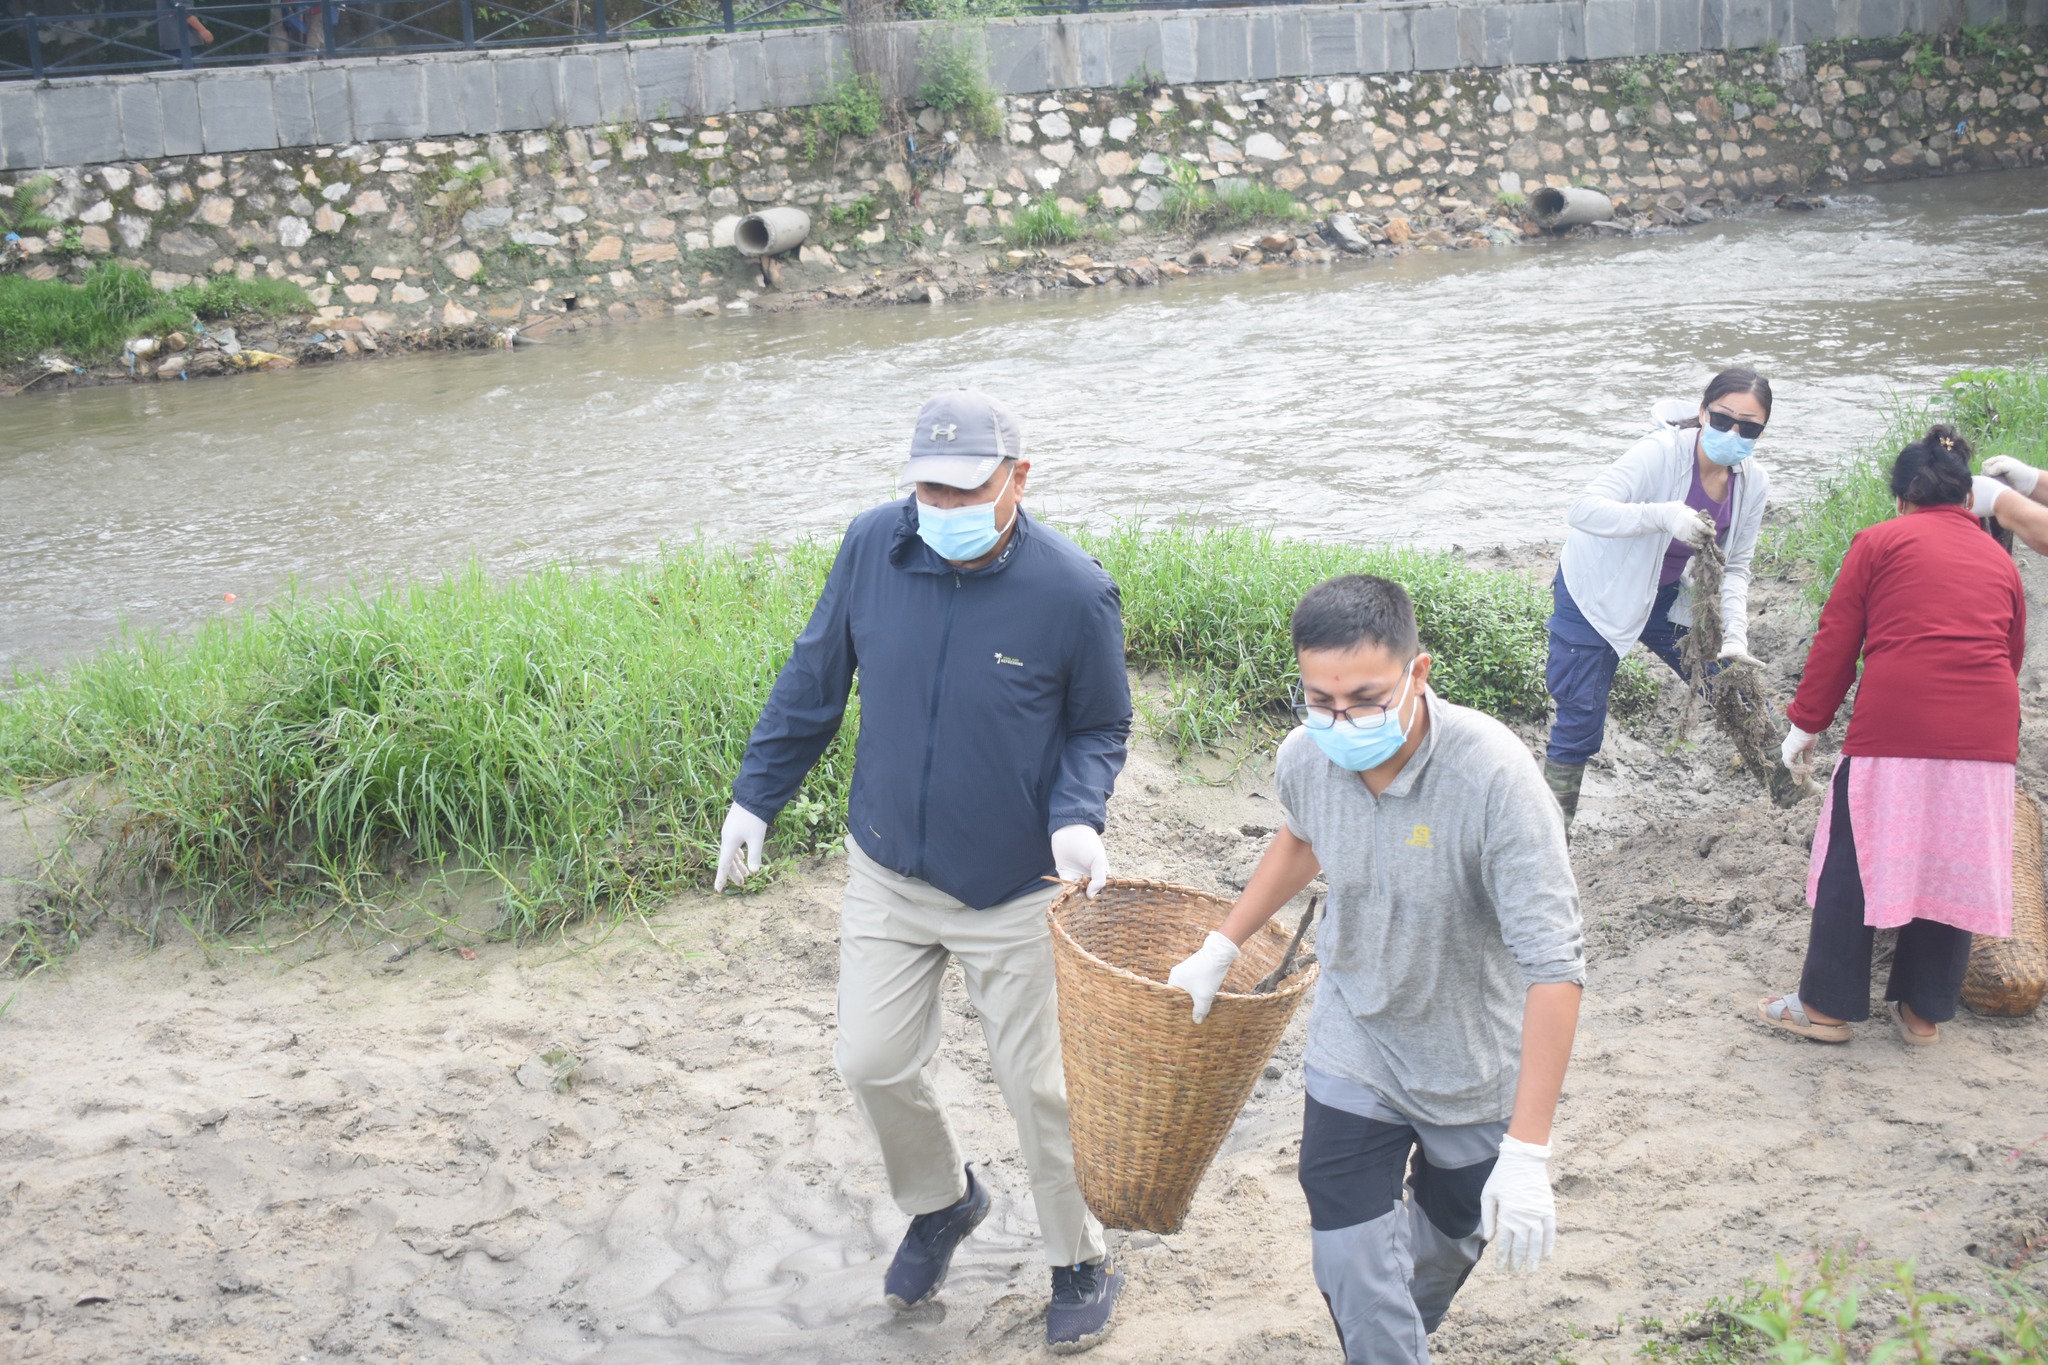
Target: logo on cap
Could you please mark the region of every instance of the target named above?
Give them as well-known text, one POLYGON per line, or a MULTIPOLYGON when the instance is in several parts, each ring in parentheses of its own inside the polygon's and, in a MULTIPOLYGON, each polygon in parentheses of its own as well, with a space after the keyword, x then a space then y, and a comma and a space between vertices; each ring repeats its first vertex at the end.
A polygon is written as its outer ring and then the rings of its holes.
POLYGON ((931 427, 930 438, 934 441, 944 440, 951 443, 957 439, 958 423, 942 424, 935 424, 931 427))

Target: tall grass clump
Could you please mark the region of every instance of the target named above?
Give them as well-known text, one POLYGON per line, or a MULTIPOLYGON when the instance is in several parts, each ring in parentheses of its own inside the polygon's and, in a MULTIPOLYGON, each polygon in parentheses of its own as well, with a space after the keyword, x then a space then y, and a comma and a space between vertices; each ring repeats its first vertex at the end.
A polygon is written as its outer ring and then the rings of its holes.
POLYGON ((1178 161, 1171 169, 1172 181, 1157 212, 1159 219, 1175 231, 1191 236, 1262 222, 1289 221, 1305 217, 1306 209, 1286 192, 1254 182, 1234 182, 1215 187, 1202 182, 1192 166, 1178 161))
POLYGON ((920 102, 941 112, 952 114, 984 138, 993 138, 1001 133, 1003 120, 999 98, 988 75, 985 43, 980 29, 954 23, 928 32, 920 41, 918 63, 920 78, 916 96, 920 102))
MULTIPOLYGON (((1181 753, 1214 748, 1246 728, 1291 725, 1286 709, 1297 673, 1288 624, 1294 606, 1311 587, 1337 574, 1372 573, 1401 582, 1413 598, 1423 643, 1434 655, 1431 686, 1447 700, 1511 719, 1540 719, 1549 711, 1544 679, 1550 598, 1546 588, 1524 575, 1476 569, 1454 554, 1398 548, 1370 549, 1283 539, 1261 530, 1179 527, 1150 532, 1128 524, 1107 534, 1078 533, 1079 542, 1101 560, 1122 591, 1127 656, 1133 666, 1163 672, 1166 695, 1150 704, 1153 727, 1181 753)), ((1655 700, 1655 687, 1639 663, 1630 662, 1618 682, 1614 708, 1622 716, 1638 714, 1655 700)))
POLYGON ((311 311, 312 305, 302 289, 288 281, 218 277, 165 291, 156 290, 145 272, 109 262, 97 266, 79 283, 31 280, 17 274, 0 274, 0 362, 15 361, 52 350, 83 361, 118 357, 129 337, 161 335, 206 320, 278 316, 311 311))
MULTIPOLYGON (((733 776, 754 722, 822 583, 832 550, 808 545, 784 555, 678 551, 649 568, 599 577, 555 569, 496 584, 477 570, 444 581, 310 603, 290 599, 259 616, 211 625, 188 642, 133 641, 0 699, 0 775, 15 789, 74 774, 108 773, 128 801, 127 844, 145 871, 197 893, 196 926, 220 931, 303 893, 359 897, 365 881, 410 862, 485 869, 504 879, 510 932, 537 932, 589 911, 630 906, 698 877, 712 865, 733 776)), ((784 847, 817 848, 841 827, 851 745, 834 745, 777 825, 784 847)))
POLYGON ((1898 450, 1921 437, 1936 420, 1954 424, 1971 442, 1978 462, 2002 454, 2034 465, 2048 467, 2048 360, 2016 368, 1963 371, 1946 381, 1937 397, 1897 403, 1883 432, 1873 444, 1848 456, 1822 483, 1792 521, 1767 535, 1763 556, 1771 565, 1806 580, 1806 592, 1814 604, 1824 603, 1851 541, 1860 530, 1896 514, 1888 480, 1898 450))
POLYGON ((1049 198, 1042 198, 1029 207, 1018 211, 1003 231, 1004 239, 1015 249, 1065 244, 1076 240, 1083 232, 1078 219, 1049 198))

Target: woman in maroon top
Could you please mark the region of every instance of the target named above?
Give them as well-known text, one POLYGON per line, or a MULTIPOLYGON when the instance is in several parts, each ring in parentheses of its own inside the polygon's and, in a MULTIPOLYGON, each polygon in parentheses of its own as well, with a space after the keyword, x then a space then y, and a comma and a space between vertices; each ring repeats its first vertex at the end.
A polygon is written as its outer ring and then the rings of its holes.
POLYGON ((1930 1045, 1957 1006, 1973 933, 2010 934, 2012 827, 2019 710, 2017 675, 2024 651, 2025 604, 2018 573, 2009 556, 1972 516, 1969 445, 1944 425, 1900 453, 1890 478, 1900 515, 1861 531, 1852 542, 1823 612, 1789 716, 1784 758, 1796 773, 1810 767, 1818 734, 1828 727, 1853 683, 1858 689, 1848 733, 1821 814, 1809 871, 1810 941, 1799 989, 1759 1003, 1764 1023, 1822 1042, 1847 1042, 1850 1022, 1867 1019, 1874 930, 1900 930, 1886 998, 1893 1023, 1907 1044, 1930 1045))

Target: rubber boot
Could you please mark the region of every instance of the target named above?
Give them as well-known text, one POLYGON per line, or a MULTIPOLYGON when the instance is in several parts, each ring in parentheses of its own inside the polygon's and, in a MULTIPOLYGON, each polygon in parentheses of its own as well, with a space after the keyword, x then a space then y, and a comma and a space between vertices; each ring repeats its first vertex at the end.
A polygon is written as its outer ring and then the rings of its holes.
POLYGON ((1543 765, 1545 779, 1561 810, 1569 839, 1579 800, 1586 765, 1562 763, 1546 758, 1543 765))

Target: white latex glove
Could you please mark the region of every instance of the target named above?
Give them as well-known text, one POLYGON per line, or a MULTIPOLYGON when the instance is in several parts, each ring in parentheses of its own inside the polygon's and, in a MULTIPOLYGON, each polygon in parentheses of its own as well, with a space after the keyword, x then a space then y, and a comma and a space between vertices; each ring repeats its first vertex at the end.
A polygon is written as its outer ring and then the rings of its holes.
POLYGON ((1760 669, 1765 665, 1748 651, 1746 640, 1727 640, 1716 658, 1723 663, 1745 663, 1760 669))
POLYGON ((1057 876, 1066 881, 1087 879, 1086 895, 1092 899, 1099 893, 1109 873, 1107 856, 1099 833, 1088 824, 1072 824, 1053 832, 1050 840, 1057 876))
POLYGON ((1481 1192, 1480 1233, 1490 1243, 1498 1242, 1502 1264, 1513 1273, 1531 1273, 1554 1251, 1556 1236, 1555 1200, 1546 1168, 1551 1148, 1526 1143, 1504 1135, 1501 1141, 1499 1157, 1481 1192))
POLYGON ((1201 948, 1170 971, 1167 983, 1170 987, 1187 991, 1193 999, 1193 1021, 1199 1023, 1205 1021, 1226 975, 1241 953, 1239 947, 1219 932, 1210 931, 1201 948))
POLYGON ((2016 490, 2010 485, 1998 479, 1980 474, 1973 477, 1970 510, 1972 515, 1979 518, 1994 517, 1997 498, 2003 493, 2016 490))
POLYGON ((1787 734, 1781 746, 1781 759, 1795 778, 1804 781, 1810 773, 1818 736, 1804 731, 1795 725, 1789 725, 1787 734))
POLYGON ((723 891, 729 879, 738 884, 743 884, 747 875, 760 869, 767 823, 735 802, 729 810, 722 827, 720 853, 714 881, 714 891, 723 891))
POLYGON ((2039 479, 2040 470, 2011 457, 1995 456, 1984 461, 1983 474, 2002 480, 2024 496, 2031 496, 2039 479))
POLYGON ((1666 526, 1673 537, 1697 549, 1701 549, 1714 541, 1717 534, 1717 528, 1710 517, 1682 502, 1662 504, 1666 526))

